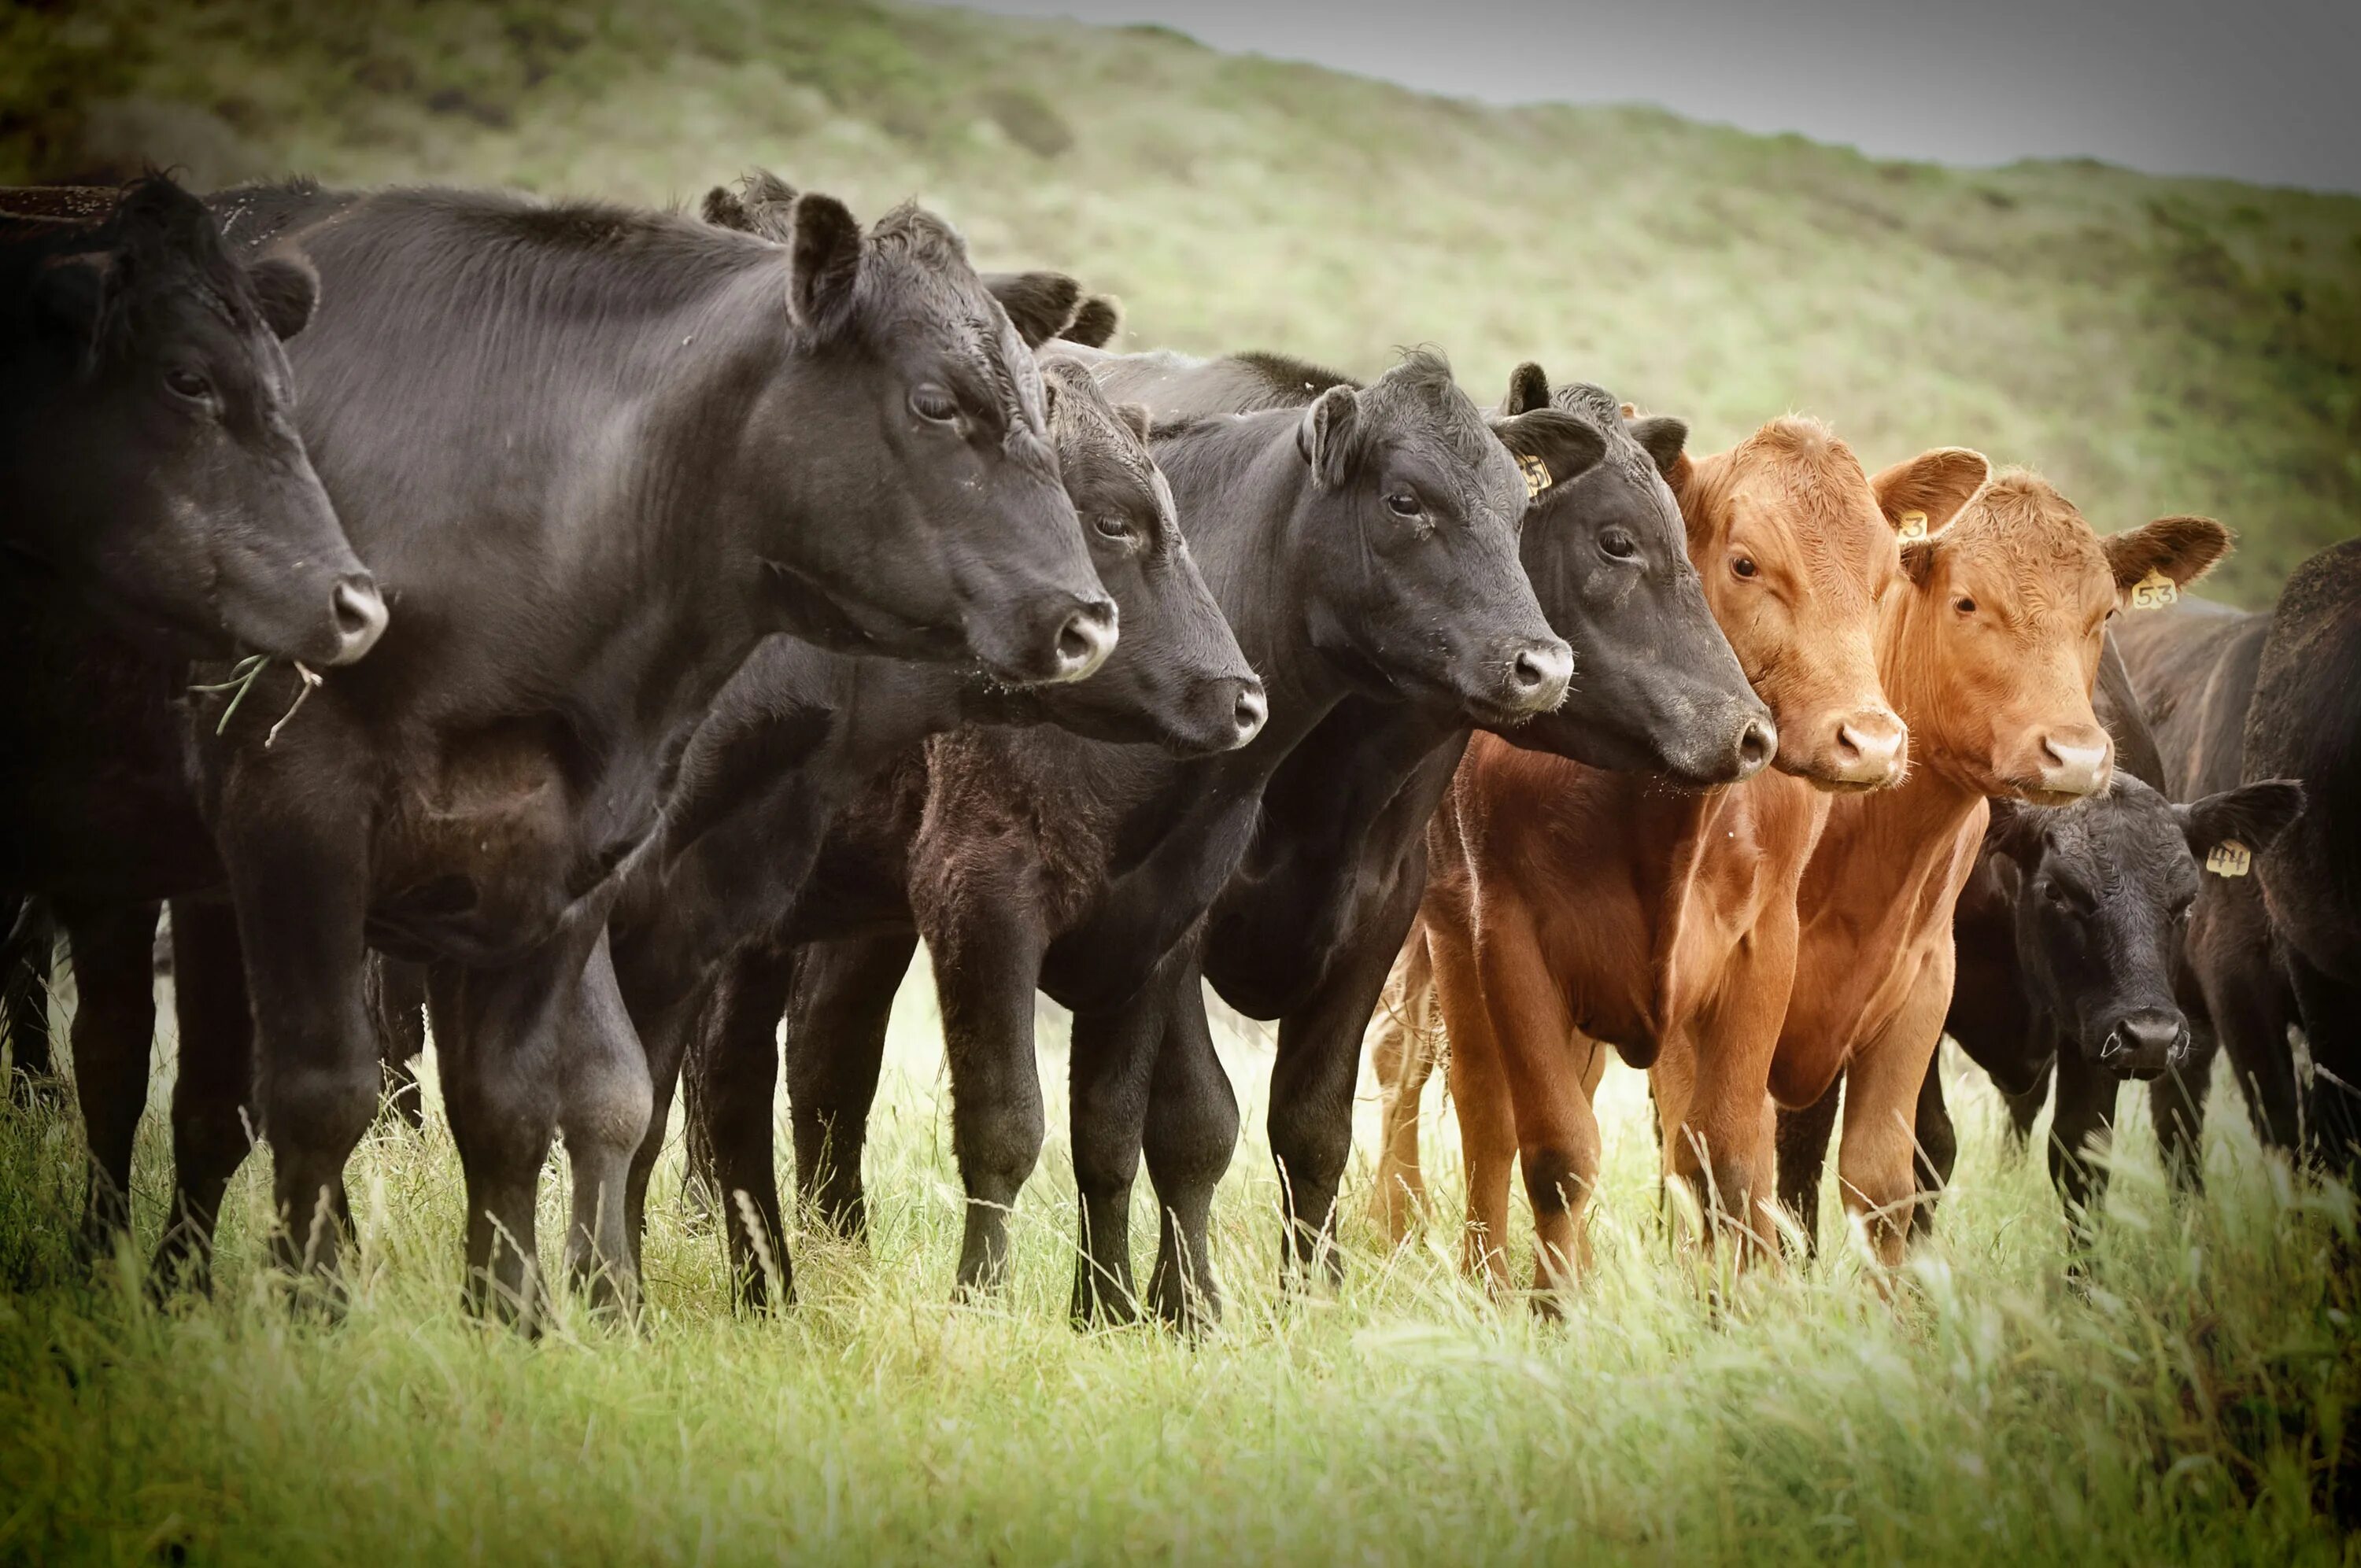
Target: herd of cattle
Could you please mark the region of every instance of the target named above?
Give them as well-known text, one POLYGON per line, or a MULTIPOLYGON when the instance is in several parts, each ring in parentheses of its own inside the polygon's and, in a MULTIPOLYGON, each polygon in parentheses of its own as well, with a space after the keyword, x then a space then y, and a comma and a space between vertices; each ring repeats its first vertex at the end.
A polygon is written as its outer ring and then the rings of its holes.
POLYGON ((676 1087, 746 1299, 789 1285, 772 1122, 783 1036, 800 1191, 824 1223, 862 1229, 862 1151, 893 996, 922 940, 940 994, 966 1217, 958 1288, 990 1290, 1006 1269, 1009 1211, 1042 1146, 1036 990, 1071 1008, 1078 1318, 1197 1321, 1219 1309, 1206 1231, 1240 1124, 1202 992, 1279 1025, 1269 1112, 1290 1277, 1328 1272, 1365 1030, 1388 1093, 1376 1204, 1399 1232, 1419 1190, 1417 1091, 1444 1062, 1467 1157, 1467 1266, 1502 1281, 1511 1166, 1532 1198, 1540 1286, 1575 1278, 1601 1146, 1591 1103, 1608 1050, 1651 1072, 1665 1162, 1741 1257, 1774 1243, 1773 1204, 1809 1220, 1842 1089, 1841 1190, 1887 1262, 1928 1219, 1954 1149, 1933 1056, 1947 1032, 1995 1077, 2026 1128, 2056 1075, 2052 1169, 2078 1223, 2094 1204, 2120 1081, 2147 1079, 2175 1171, 2195 1181, 2198 1116, 2221 1045, 2268 1142, 2341 1169, 2361 1117, 2361 540, 2315 556, 2266 616, 2173 600, 2230 546, 2220 524, 2178 516, 2103 536, 2044 480, 1948 446, 1871 472, 1817 420, 1780 416, 1721 454, 1689 453, 1685 425, 1524 365, 1486 410, 1425 350, 1365 385, 1287 357, 1109 354, 1115 310, 1057 273, 979 274, 945 223, 907 205, 864 230, 840 203, 757 174, 687 214, 439 189, 339 193, 300 181, 192 196, 159 175, 115 189, 0 192, 1 894, 8 906, 6 1027, 21 1083, 47 1071, 49 970, 61 937, 74 973, 73 1079, 90 1143, 89 1240, 120 1231, 155 1027, 150 948, 168 901, 180 1047, 161 1281, 203 1288, 224 1188, 260 1135, 271 1149, 280 1265, 333 1278, 348 1221, 344 1168, 431 1025, 465 1179, 470 1299, 530 1319, 537 1308, 535 1188, 559 1134, 572 1169, 567 1269, 599 1305, 635 1305, 642 1204, 676 1087), (1135 1293, 1127 1212, 1144 1157, 1162 1225, 1153 1274, 1135 1293))

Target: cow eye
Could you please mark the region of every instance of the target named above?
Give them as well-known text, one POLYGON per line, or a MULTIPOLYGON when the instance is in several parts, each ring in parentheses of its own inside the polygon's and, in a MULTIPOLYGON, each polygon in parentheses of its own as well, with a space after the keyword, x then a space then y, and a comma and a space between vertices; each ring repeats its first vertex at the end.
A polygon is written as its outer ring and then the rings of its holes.
POLYGON ((211 396, 214 389, 211 382, 200 373, 182 367, 176 367, 166 371, 163 376, 167 387, 177 395, 192 400, 203 400, 211 396))
POLYGON ((1109 539, 1118 541, 1128 541, 1132 536, 1132 531, 1127 519, 1116 514, 1100 514, 1093 518, 1093 524, 1097 532, 1109 539))
POLYGON ((1422 510, 1422 506, 1416 495, 1407 492, 1397 492, 1387 496, 1384 500, 1389 510, 1396 515, 1406 519, 1420 516, 1422 510))
POLYGON ((957 421, 959 411, 957 401, 940 387, 926 385, 914 389, 910 397, 910 408, 921 418, 939 423, 950 423, 957 421))
POLYGON ((1977 602, 1971 597, 1963 596, 1955 602, 1955 608, 1961 615, 1972 615, 1977 609, 1977 602))
POLYGON ((1759 568, 1752 557, 1741 554, 1731 561, 1731 569, 1735 576, 1742 579, 1752 579, 1757 576, 1759 568))
POLYGON ((1599 541, 1602 553, 1611 558, 1619 560, 1631 560, 1637 554, 1636 542, 1627 533, 1618 529, 1604 533, 1599 541))

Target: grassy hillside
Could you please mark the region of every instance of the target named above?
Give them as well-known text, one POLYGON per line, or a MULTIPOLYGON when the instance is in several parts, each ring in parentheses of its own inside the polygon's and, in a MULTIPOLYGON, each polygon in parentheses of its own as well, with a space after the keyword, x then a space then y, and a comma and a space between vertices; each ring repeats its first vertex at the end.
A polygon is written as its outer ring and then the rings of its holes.
POLYGON ((1972 172, 1875 160, 1791 137, 1759 137, 1639 109, 1485 109, 1300 66, 1218 54, 1161 29, 1101 30, 834 0, 679 0, 675 4, 90 0, 63 10, 12 9, 0 23, 0 180, 85 176, 148 157, 177 160, 202 182, 300 169, 339 182, 448 180, 657 202, 685 198, 756 161, 843 195, 867 213, 915 192, 954 215, 987 260, 1065 266, 1128 301, 1132 345, 1278 346, 1368 370, 1404 342, 1436 342, 1487 396, 1521 356, 1689 419, 1714 445, 1790 407, 1832 417, 1872 465, 1934 443, 1963 443, 2046 470, 2104 529, 2186 510, 2221 516, 2246 542, 2216 591, 2263 603, 2294 561, 2361 526, 2361 201, 2051 163, 1972 172))

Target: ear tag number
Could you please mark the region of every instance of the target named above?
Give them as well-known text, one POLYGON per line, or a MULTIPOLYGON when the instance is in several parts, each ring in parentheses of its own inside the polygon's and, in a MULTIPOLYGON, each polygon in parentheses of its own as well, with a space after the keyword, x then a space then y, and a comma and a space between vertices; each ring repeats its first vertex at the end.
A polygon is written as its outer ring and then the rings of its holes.
POLYGON ((1537 455, 1519 455, 1517 460, 1523 476, 1530 503, 1553 484, 1553 477, 1544 461, 1537 455))
POLYGON ((2216 845, 2207 853, 2204 868, 2214 874, 2226 878, 2245 877, 2249 874, 2253 856, 2247 847, 2235 841, 2224 841, 2216 845))
MULTIPOLYGON (((2164 608, 2175 604, 2180 597, 2180 586, 2159 570, 2153 570, 2133 587, 2131 596, 2131 608, 2136 610, 2164 608)), ((2244 874, 2243 871, 2227 874, 2244 874)))
POLYGON ((1905 510, 1900 514, 1898 531, 1899 538, 1905 542, 1925 539, 1928 533, 1927 515, 1924 510, 1905 510))

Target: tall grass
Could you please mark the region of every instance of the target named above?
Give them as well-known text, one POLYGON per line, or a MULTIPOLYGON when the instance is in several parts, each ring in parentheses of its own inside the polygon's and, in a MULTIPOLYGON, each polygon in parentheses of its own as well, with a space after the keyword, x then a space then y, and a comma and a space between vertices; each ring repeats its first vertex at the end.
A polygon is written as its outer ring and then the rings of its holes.
MULTIPOLYGON (((1641 1080, 1611 1074, 1598 1270, 1556 1323, 1461 1283, 1447 1217, 1391 1255, 1355 1208, 1344 1288, 1298 1298, 1275 1286, 1275 1190, 1266 1150, 1252 1131, 1219 1200, 1214 1242, 1230 1303, 1219 1331, 1195 1344, 1150 1328, 1078 1333, 1065 1322, 1073 1190, 1061 1136, 1020 1201, 1012 1285, 997 1301, 950 1304, 961 1204, 949 1150, 931 999, 921 975, 904 992, 870 1163, 874 1234, 866 1251, 799 1231, 796 1308, 751 1321, 728 1310, 719 1243, 680 1202, 675 1153, 653 1196, 648 1321, 638 1334, 588 1321, 569 1300, 538 1343, 471 1322, 459 1308, 457 1167, 442 1126, 374 1133, 353 1167, 359 1244, 343 1321, 289 1311, 258 1258, 268 1205, 256 1160, 232 1191, 217 1302, 144 1305, 131 1253, 89 1275, 71 1259, 71 1118, 12 1110, 0 1124, 0 1258, 15 1288, 0 1300, 0 1554, 24 1561, 2349 1561, 2335 1509, 2353 1508, 2361 1363, 2350 1329, 2353 1204, 2259 1152, 2236 1113, 2214 1119, 2203 1200, 2175 1205, 2141 1113, 2131 1114, 2088 1292, 2065 1285, 2060 1220, 2038 1160, 2006 1148, 1997 1099, 1962 1082, 1960 1174, 1937 1231, 1885 1299, 1858 1250, 1831 1223, 1822 1263, 1752 1276, 1720 1295, 1660 1221, 1641 1080)), ((166 1175, 162 1130, 150 1118, 137 1163, 139 1242, 153 1241, 166 1175)), ((1224 1053, 1257 1123, 1268 1055, 1258 1037, 1232 1032, 1224 1053)), ((1429 1106, 1436 1190, 1447 1205, 1460 1189, 1449 1118, 1429 1106)), ((542 1221, 553 1239, 563 1214, 554 1173, 542 1221)), ((1044 1033, 1054 1119, 1060 1062, 1044 1033)))

